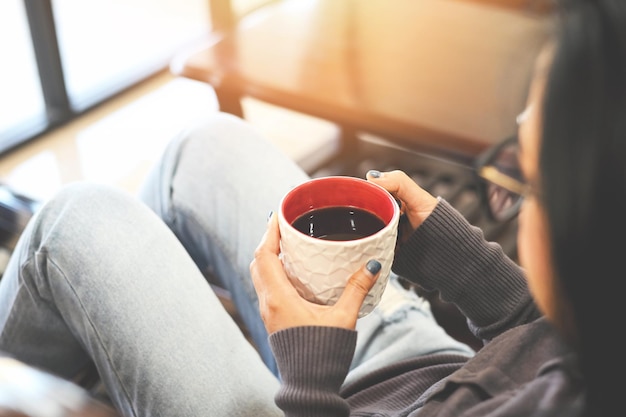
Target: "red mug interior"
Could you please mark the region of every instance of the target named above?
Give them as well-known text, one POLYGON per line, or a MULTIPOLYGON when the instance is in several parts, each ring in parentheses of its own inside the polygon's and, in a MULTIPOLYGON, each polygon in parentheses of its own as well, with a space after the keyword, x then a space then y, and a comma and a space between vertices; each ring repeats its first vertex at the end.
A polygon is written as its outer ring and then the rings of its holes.
POLYGON ((363 179, 344 176, 332 176, 313 179, 295 187, 284 197, 281 206, 282 213, 286 221, 291 224, 299 217, 309 211, 329 207, 335 207, 339 206, 360 208, 368 211, 378 216, 387 225, 392 220, 397 203, 390 194, 380 187, 363 179))

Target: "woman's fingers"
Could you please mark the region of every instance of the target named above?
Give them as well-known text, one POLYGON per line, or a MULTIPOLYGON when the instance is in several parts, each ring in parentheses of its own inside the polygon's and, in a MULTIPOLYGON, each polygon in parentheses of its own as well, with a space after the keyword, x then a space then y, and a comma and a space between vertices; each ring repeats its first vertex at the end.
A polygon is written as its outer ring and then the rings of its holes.
POLYGON ((280 252, 280 234, 276 215, 272 215, 268 223, 267 229, 255 251, 254 258, 250 264, 250 270, 253 284, 259 300, 259 305, 261 316, 269 330, 268 321, 279 319, 271 312, 275 311, 277 305, 286 302, 283 300, 291 300, 300 299, 299 295, 288 279, 284 271, 282 263, 278 256, 280 252))
POLYGON ((370 170, 366 175, 367 180, 377 184, 389 191, 393 196, 401 201, 402 207, 410 222, 413 229, 416 229, 432 212, 437 204, 437 199, 421 187, 403 171, 397 170, 386 172, 382 172, 374 170, 370 170))
POLYGON ((360 309, 367 295, 375 283, 379 275, 381 268, 380 262, 376 260, 370 260, 362 267, 351 276, 340 297, 333 307, 336 312, 337 317, 341 316, 345 318, 345 322, 341 323, 337 323, 337 326, 348 328, 354 328, 356 324, 356 320, 360 309))
POLYGON ((269 217, 266 231, 257 249, 269 250, 272 254, 278 255, 280 251, 280 231, 278 225, 278 217, 275 213, 271 213, 269 217))
POLYGON ((280 248, 280 234, 276 215, 272 215, 270 219, 266 230, 260 242, 255 251, 254 258, 250 265, 250 269, 254 286, 258 295, 270 291, 280 290, 282 291, 286 288, 291 288, 295 292, 288 280, 284 271, 282 263, 279 258, 280 248))

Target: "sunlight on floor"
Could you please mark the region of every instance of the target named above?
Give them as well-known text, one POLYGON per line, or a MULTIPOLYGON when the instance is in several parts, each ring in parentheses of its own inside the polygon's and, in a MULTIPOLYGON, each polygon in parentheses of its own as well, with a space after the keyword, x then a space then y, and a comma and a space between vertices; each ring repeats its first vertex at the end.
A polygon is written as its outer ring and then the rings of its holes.
POLYGON ((97 110, 81 120, 58 129, 42 140, 38 140, 0 160, 0 177, 18 191, 38 199, 47 199, 64 184, 78 180, 86 180, 110 184, 134 190, 150 165, 154 162, 168 141, 181 129, 209 112, 218 111, 218 104, 213 89, 206 84, 186 79, 178 78, 165 77, 166 83, 159 78, 152 83, 162 82, 158 87, 130 101, 114 111, 99 110, 106 114, 100 116, 97 110))

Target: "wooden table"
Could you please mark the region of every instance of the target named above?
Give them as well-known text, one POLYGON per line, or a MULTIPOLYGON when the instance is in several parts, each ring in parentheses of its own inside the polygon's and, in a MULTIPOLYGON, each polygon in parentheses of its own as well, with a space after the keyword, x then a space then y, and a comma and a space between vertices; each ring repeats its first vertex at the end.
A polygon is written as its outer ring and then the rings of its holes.
POLYGON ((215 87, 224 112, 241 113, 237 97, 244 95, 335 122, 349 130, 368 132, 407 146, 472 156, 516 131, 515 117, 524 107, 534 59, 547 36, 552 23, 548 14, 536 14, 463 0, 285 0, 263 8, 246 16, 233 31, 218 37, 199 49, 178 56, 171 69, 179 75, 207 82, 215 87))

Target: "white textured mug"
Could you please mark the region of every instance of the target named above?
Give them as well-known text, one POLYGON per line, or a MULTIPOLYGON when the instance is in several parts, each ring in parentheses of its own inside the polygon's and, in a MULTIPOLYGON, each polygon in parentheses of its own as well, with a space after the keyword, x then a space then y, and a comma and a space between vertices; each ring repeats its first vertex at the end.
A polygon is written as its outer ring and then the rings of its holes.
POLYGON ((287 275, 301 296, 312 302, 332 305, 337 301, 350 277, 370 259, 378 260, 382 267, 376 282, 364 300, 358 316, 363 317, 372 311, 379 302, 389 279, 395 249, 400 212, 398 204, 388 191, 375 184, 360 178, 345 176, 328 176, 311 179, 293 188, 281 200, 278 213, 279 228, 281 235, 281 258, 287 275))

